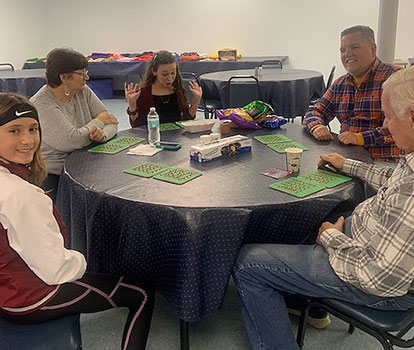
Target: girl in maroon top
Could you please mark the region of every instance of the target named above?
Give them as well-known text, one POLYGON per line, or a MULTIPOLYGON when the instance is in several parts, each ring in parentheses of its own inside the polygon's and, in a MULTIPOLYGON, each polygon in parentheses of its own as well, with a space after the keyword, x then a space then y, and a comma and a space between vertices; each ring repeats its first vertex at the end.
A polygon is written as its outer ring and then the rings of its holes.
POLYGON ((149 62, 146 73, 140 86, 137 84, 132 83, 124 85, 125 94, 128 104, 127 112, 129 116, 131 126, 136 127, 147 124, 147 116, 151 107, 155 107, 160 119, 160 123, 164 123, 194 119, 202 96, 202 90, 198 83, 194 81, 189 82, 189 88, 193 96, 193 100, 190 106, 189 104, 183 82, 175 56, 171 53, 167 51, 158 51, 149 62))
POLYGON ((0 93, 0 287, 0 317, 12 322, 26 324, 44 322, 68 315, 97 312, 117 307, 127 307, 129 311, 122 340, 122 350, 145 349, 152 314, 154 299, 154 289, 134 279, 85 272, 86 264, 84 256, 78 252, 65 247, 66 228, 58 211, 52 201, 39 186, 46 175, 46 168, 40 153, 41 137, 37 109, 24 97, 16 94, 0 93))

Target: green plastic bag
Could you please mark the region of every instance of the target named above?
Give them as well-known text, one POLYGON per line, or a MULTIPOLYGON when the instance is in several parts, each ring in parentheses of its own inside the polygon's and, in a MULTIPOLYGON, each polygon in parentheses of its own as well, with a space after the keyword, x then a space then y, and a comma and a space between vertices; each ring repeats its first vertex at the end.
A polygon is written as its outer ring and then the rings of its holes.
POLYGON ((274 111, 272 107, 268 104, 261 101, 256 100, 243 107, 243 111, 244 110, 255 120, 260 118, 261 116, 269 114, 274 114, 274 111))

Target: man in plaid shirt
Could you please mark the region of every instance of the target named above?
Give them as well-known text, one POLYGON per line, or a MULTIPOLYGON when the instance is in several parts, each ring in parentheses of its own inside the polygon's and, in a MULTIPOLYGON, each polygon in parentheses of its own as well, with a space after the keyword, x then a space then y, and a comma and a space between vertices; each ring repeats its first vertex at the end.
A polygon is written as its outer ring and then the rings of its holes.
POLYGON ((373 159, 380 161, 397 161, 399 151, 387 129, 382 126, 384 117, 381 107, 381 94, 383 82, 394 72, 400 68, 389 64, 382 63, 376 56, 376 48, 373 30, 366 26, 356 26, 344 30, 341 34, 341 46, 340 50, 341 60, 348 73, 337 79, 316 104, 310 108, 304 119, 304 124, 307 130, 318 140, 332 140, 333 137, 326 125, 336 117, 342 126, 338 138, 343 144, 354 144, 367 147, 373 159))
POLYGON ((395 170, 344 158, 338 154, 322 155, 319 165, 329 163, 343 172, 363 179, 377 190, 377 194, 358 205, 350 217, 345 220, 341 216, 335 223, 325 222, 320 226, 316 245, 297 245, 253 244, 242 247, 233 270, 233 276, 239 293, 245 324, 252 349, 271 349, 298 350, 293 333, 282 293, 305 295, 320 298, 332 298, 384 310, 406 310, 414 308, 414 67, 396 71, 383 85, 382 106, 385 115, 384 126, 389 130, 401 152, 400 160, 395 170))

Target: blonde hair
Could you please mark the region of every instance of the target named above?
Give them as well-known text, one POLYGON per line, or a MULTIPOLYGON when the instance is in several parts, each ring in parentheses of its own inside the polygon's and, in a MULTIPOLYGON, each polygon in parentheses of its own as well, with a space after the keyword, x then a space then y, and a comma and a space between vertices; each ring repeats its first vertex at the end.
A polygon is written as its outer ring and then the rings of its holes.
MULTIPOLYGON (((41 155, 40 150, 40 141, 39 145, 34 154, 32 162, 29 165, 31 172, 29 179, 30 182, 34 184, 39 185, 43 182, 47 175, 47 170, 46 165, 41 155)), ((0 117, 6 113, 10 109, 16 105, 23 103, 33 105, 27 98, 21 95, 13 93, 0 93, 0 117)), ((41 140, 40 128, 39 126, 39 136, 41 140)))
POLYGON ((387 87, 391 89, 390 94, 390 104, 393 109, 399 118, 403 119, 406 112, 411 109, 414 109, 414 65, 405 69, 402 69, 395 72, 383 83, 383 89, 387 87))

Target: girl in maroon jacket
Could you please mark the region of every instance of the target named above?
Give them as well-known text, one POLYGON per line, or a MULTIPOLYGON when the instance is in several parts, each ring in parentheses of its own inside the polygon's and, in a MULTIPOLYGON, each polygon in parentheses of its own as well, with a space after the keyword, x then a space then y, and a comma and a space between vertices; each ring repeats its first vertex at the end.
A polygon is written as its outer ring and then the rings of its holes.
POLYGON ((40 131, 37 110, 25 97, 14 94, 0 93, 0 254, 0 317, 15 323, 40 323, 67 315, 96 312, 116 307, 129 307, 129 315, 124 329, 122 349, 145 349, 152 313, 154 297, 152 288, 137 287, 141 285, 124 278, 86 273, 86 262, 84 256, 77 251, 65 248, 66 228, 58 211, 51 200, 38 185, 42 182, 46 175, 46 168, 40 153, 40 131))
POLYGON ((193 96, 193 102, 189 104, 183 82, 175 56, 171 53, 167 51, 157 51, 149 63, 141 86, 131 83, 124 86, 126 98, 128 102, 127 114, 129 115, 131 127, 136 127, 147 124, 147 116, 151 107, 155 107, 160 119, 160 123, 176 122, 177 121, 194 119, 202 96, 202 90, 198 83, 194 81, 189 82, 189 88, 193 96))

